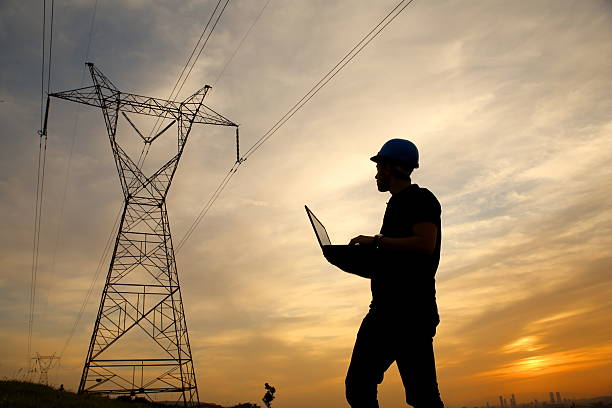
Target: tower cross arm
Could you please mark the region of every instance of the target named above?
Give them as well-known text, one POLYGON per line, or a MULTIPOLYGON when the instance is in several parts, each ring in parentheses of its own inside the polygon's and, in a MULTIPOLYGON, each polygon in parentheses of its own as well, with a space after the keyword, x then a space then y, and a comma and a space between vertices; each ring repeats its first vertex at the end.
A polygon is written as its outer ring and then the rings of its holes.
POLYGON ((98 87, 94 85, 87 87, 79 88, 50 94, 50 96, 96 107, 117 109, 124 112, 135 113, 164 118, 168 118, 179 119, 181 112, 180 107, 180 103, 173 101, 133 94, 120 92, 116 90, 102 86, 98 87))
POLYGON ((193 123, 204 124, 208 124, 224 126, 230 126, 237 127, 238 125, 215 111, 207 106, 203 104, 199 109, 195 115, 193 123))
POLYGON ((63 99, 96 107, 100 107, 102 106, 97 94, 95 86, 89 86, 80 88, 53 93, 49 94, 50 97, 54 97, 59 99, 63 99))
POLYGON ((96 107, 103 107, 107 108, 114 107, 123 112, 134 113, 163 118, 170 118, 178 120, 182 115, 193 116, 193 123, 227 126, 238 126, 236 124, 212 109, 203 104, 188 101, 180 102, 121 92, 103 86, 99 94, 96 85, 49 94, 50 96, 96 107))

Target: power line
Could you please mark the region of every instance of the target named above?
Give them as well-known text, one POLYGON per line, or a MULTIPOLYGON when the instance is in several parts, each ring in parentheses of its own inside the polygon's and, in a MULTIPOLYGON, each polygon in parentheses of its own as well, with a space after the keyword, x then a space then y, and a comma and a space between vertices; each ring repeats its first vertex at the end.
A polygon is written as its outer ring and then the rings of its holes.
POLYGON ((220 72, 217 77, 213 82, 214 87, 224 73, 227 68, 231 63, 241 47, 245 40, 249 35, 251 31, 258 21, 271 0, 267 0, 267 1, 261 9, 255 19, 242 38, 237 47, 220 72))
MULTIPOLYGON (((96 269, 93 279, 87 292, 84 300, 73 324, 72 328, 60 354, 62 356, 70 343, 81 319, 101 270, 104 260, 108 253, 109 242, 115 233, 117 221, 120 214, 116 218, 100 260, 96 269)), ((51 270, 53 274, 55 265, 57 249, 60 238, 63 221, 64 208, 68 189, 68 182, 70 177, 71 163, 72 158, 76 141, 77 130, 79 122, 79 108, 75 108, 75 116, 72 133, 72 141, 70 149, 66 171, 64 191, 62 201, 59 220, 60 219, 54 248, 52 265, 51 270)), ((88 61, 91 48, 91 44, 94 30, 98 4, 98 0, 95 0, 92 14, 84 60, 88 61)), ((83 65, 80 84, 81 88, 85 80, 86 66, 83 65)))
MULTIPOLYGON (((180 74, 171 91, 167 99, 171 100, 177 96, 180 90, 175 93, 177 87, 184 75, 186 70, 200 45, 205 34, 219 7, 223 0, 218 0, 217 4, 215 7, 200 36, 183 67, 180 74)), ((137 163, 137 167, 142 168, 150 150, 151 145, 145 143, 139 157, 137 163)), ((149 138, 160 129, 163 124, 163 120, 161 118, 157 117, 153 126, 149 134, 149 138)), ((198 57, 205 46, 210 36, 210 33, 206 40, 200 49, 200 53, 198 53, 198 57)), ((187 78, 188 74, 184 78, 183 85, 187 78)))
MULTIPOLYGON (((46 41, 45 34, 46 36, 46 0, 43 0, 43 11, 42 34, 42 43, 41 50, 42 48, 41 71, 41 82, 40 105, 40 129, 44 128, 43 127, 43 123, 44 97, 44 83, 45 65, 46 57, 45 53, 46 41)), ((27 357, 30 358, 30 356, 27 357)))
POLYGON ((186 81, 194 67, 209 39, 217 25, 230 0, 226 0, 226 1, 214 24, 207 37, 204 43, 193 62, 184 80, 176 94, 177 98, 180 93, 184 85, 185 85, 186 81))
POLYGON ((261 137, 256 142, 243 156, 243 160, 246 160, 266 142, 271 137, 313 97, 328 83, 350 62, 400 14, 410 4, 415 0, 402 0, 364 37, 318 82, 278 121, 261 137))
MULTIPOLYGON (((180 241, 177 246, 176 253, 180 251, 184 244, 194 232, 201 220, 208 212, 221 193, 237 171, 241 161, 239 155, 235 164, 229 170, 226 174, 196 218, 180 241)), ((261 17, 271 0, 267 0, 248 29, 245 33, 229 59, 227 61, 222 69, 214 81, 213 86, 217 83, 233 60, 248 36, 261 17)), ((237 137, 237 143, 239 143, 238 136, 237 137)))
POLYGON ((99 260, 96 270, 85 297, 78 312, 77 317, 71 329, 68 337, 59 355, 60 359, 63 356, 72 339, 74 334, 83 315, 97 281, 107 258, 110 252, 110 248, 112 247, 113 238, 117 233, 120 216, 123 210, 123 206, 121 206, 115 218, 114 222, 102 253, 99 260))
MULTIPOLYGON (((223 0, 219 0, 200 36, 178 78, 168 98, 166 99, 171 100, 177 98, 191 73, 193 69, 209 40, 228 4, 230 0, 226 0, 224 5, 218 15, 204 42, 200 45, 205 34, 219 7, 223 0), (187 73, 183 76, 191 61, 191 65, 187 73), (181 84, 175 95, 175 90, 180 82, 181 84), (194 59, 194 55, 199 46, 199 51, 194 59)), ((142 168, 150 150, 151 145, 145 143, 137 162, 137 167, 142 168)), ((165 123, 158 116, 149 134, 149 137, 158 132, 165 123)))
MULTIPOLYGON (((38 266, 43 205, 47 142, 47 121, 49 106, 49 97, 47 96, 46 103, 46 113, 44 103, 45 77, 44 79, 46 56, 46 11, 47 7, 46 0, 43 3, 42 44, 41 77, 40 124, 39 137, 39 145, 37 171, 36 197, 34 223, 34 229, 30 291, 30 302, 28 326, 28 340, 27 344, 28 356, 28 360, 30 358, 36 299, 37 274, 38 266)), ((47 94, 48 96, 50 86, 54 17, 54 0, 51 1, 50 33, 47 78, 47 94)))
MULTIPOLYGON (((211 22, 214 17, 216 12, 220 5, 223 0, 219 0, 213 11, 202 32, 199 38, 183 68, 168 98, 170 100, 171 100, 178 85, 183 77, 184 74, 201 42, 211 22)), ((205 46, 207 41, 210 35, 201 47, 201 51, 205 46)))
POLYGON ((50 30, 49 53, 48 64, 47 91, 47 95, 49 94, 51 78, 52 55, 53 43, 53 37, 54 15, 54 0, 52 0, 51 5, 51 13, 50 30))
MULTIPOLYGON (((95 0, 94 7, 91 20, 90 23, 90 28, 88 36, 88 41, 85 56, 86 54, 86 58, 85 61, 88 61, 91 44, 92 39, 93 35, 94 25, 97 12, 98 0, 95 0)), ((82 75, 81 84, 82 84, 84 80, 85 68, 84 66, 82 69, 82 75)))
POLYGON ((37 174, 36 198, 34 228, 31 277, 30 294, 30 302, 28 328, 28 359, 30 358, 31 352, 32 335, 35 311, 35 306, 37 279, 37 274, 39 254, 41 221, 42 216, 43 198, 45 173, 47 137, 41 133, 39 141, 38 163, 37 174))
POLYGON ((36 268, 38 227, 39 204, 40 184, 40 170, 42 150, 42 130, 43 126, 44 96, 45 51, 45 47, 46 43, 45 39, 46 29, 46 0, 43 3, 42 36, 42 44, 41 49, 42 53, 41 66, 41 81, 40 104, 40 121, 38 161, 37 173, 36 196, 35 207, 33 244, 32 261, 29 304, 27 348, 27 360, 29 366, 31 355, 31 346, 32 328, 34 308, 34 298, 36 274, 36 268))
POLYGON ((229 182, 237 171, 241 163, 239 160, 230 169, 226 174, 211 196, 206 204, 202 209, 196 218, 192 223, 185 234, 180 240, 175 251, 177 255, 185 243, 191 236, 201 221, 208 212, 214 203, 218 198, 229 182))
MULTIPOLYGON (((201 53, 210 37, 211 31, 206 40, 202 46, 200 47, 200 44, 205 34, 219 7, 223 0, 218 0, 217 4, 214 9, 202 32, 200 36, 183 67, 180 74, 171 91, 167 99, 171 100, 175 97, 175 93, 176 89, 184 75, 187 68, 192 61, 197 49, 200 48, 200 52, 198 54, 198 58, 201 53)), ((161 125, 158 126, 159 118, 158 118, 150 132, 149 136, 151 136, 154 132, 158 131, 161 125)), ((184 79, 183 84, 186 81, 189 74, 187 74, 184 79)), ((192 66, 197 61, 197 57, 193 62, 192 66)), ((226 7, 229 0, 227 0, 225 5, 226 7)), ((177 97, 180 90, 176 93, 177 97)), ((221 11, 219 18, 222 13, 221 11)), ((225 10, 225 7, 222 9, 225 10)))
MULTIPOLYGON (((61 236, 66 198, 67 197, 69 181, 71 172, 72 159, 76 142, 77 130, 79 122, 79 108, 75 107, 71 143, 67 160, 64 186, 60 210, 57 232, 53 250, 51 269, 52 276, 54 274, 56 261, 57 251, 61 236)), ((94 24, 97 11, 98 0, 95 0, 90 26, 84 61, 88 61, 92 37, 93 36, 94 24)), ((80 87, 83 86, 85 79, 86 66, 83 64, 81 75, 80 87)))
POLYGON ((349 63, 400 14, 415 0, 402 0, 373 28, 326 74, 295 104, 266 132, 258 139, 255 143, 234 165, 224 177, 203 208, 188 229, 186 233, 180 241, 177 250, 178 251, 192 234, 207 213, 220 196, 223 191, 242 163, 248 159, 309 101, 313 97, 328 83, 349 63))

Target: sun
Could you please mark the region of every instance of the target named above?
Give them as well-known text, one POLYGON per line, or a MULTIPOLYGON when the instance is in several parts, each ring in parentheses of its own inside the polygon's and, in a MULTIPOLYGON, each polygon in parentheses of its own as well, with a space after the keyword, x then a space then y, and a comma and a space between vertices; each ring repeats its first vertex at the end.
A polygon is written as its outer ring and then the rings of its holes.
POLYGON ((518 374, 532 374, 547 369, 551 364, 551 358, 543 356, 532 356, 516 361, 512 368, 518 374))

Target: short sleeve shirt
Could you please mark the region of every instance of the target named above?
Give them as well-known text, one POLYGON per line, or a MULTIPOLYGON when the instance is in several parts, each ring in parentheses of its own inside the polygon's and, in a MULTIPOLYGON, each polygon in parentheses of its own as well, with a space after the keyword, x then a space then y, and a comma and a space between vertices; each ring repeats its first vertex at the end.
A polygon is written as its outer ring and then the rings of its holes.
POLYGON ((433 223, 437 228, 437 235, 435 249, 432 255, 412 253, 395 254, 381 253, 379 259, 374 276, 371 281, 372 299, 371 309, 386 312, 399 312, 409 320, 414 322, 433 323, 437 325, 439 321, 437 310, 435 293, 435 276, 440 258, 441 230, 441 207, 439 201, 428 189, 420 187, 416 184, 412 184, 403 190, 393 195, 388 202, 380 232, 383 236, 397 238, 414 236, 413 226, 421 222, 433 223))

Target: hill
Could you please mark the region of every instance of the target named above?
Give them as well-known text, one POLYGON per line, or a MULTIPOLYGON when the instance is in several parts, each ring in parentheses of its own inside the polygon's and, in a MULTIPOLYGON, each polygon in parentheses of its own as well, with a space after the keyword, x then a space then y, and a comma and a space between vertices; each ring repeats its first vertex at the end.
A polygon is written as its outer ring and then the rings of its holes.
MULTIPOLYGON (((160 403, 156 403, 136 401, 122 401, 115 399, 89 395, 78 395, 72 392, 66 391, 60 391, 51 387, 40 384, 18 381, 0 381, 0 408, 118 408, 166 408, 167 405, 160 403)), ((238 405, 232 408, 260 408, 258 405, 245 403, 238 405)), ((200 408, 225 408, 219 405, 207 403, 201 403, 200 408)))

